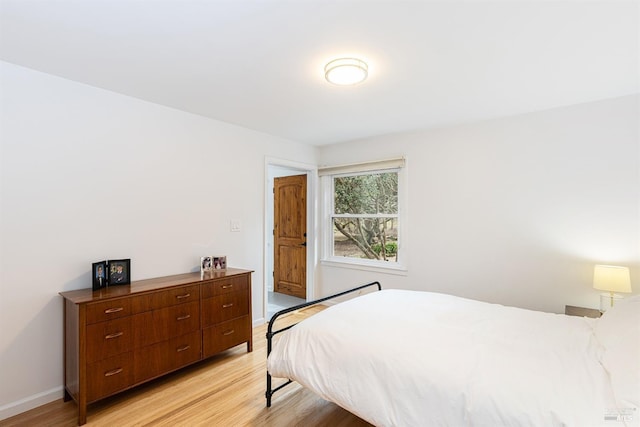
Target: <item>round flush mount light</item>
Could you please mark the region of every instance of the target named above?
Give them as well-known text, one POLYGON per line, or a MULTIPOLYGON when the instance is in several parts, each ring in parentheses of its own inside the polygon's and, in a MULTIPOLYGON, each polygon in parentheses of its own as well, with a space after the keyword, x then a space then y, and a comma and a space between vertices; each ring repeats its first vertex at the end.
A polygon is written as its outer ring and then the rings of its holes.
POLYGON ((354 85, 362 82, 368 77, 368 66, 364 61, 354 58, 340 58, 330 61, 325 67, 325 77, 328 82, 338 85, 354 85))

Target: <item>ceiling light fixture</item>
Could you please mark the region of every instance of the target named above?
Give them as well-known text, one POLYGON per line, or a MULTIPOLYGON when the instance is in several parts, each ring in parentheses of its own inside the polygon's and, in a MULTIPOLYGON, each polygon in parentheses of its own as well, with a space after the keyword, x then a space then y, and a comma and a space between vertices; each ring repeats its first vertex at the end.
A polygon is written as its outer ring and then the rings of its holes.
POLYGON ((364 61, 354 58, 340 58, 330 61, 325 67, 325 77, 328 82, 338 85, 354 85, 362 82, 368 77, 368 66, 364 61))

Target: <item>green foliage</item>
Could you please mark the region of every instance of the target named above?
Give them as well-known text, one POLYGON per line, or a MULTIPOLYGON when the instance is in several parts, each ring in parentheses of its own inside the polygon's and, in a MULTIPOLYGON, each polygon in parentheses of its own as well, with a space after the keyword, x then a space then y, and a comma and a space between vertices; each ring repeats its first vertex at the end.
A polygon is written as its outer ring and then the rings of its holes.
MULTIPOLYGON (((397 253, 397 249, 398 247, 396 242, 387 242, 385 246, 387 256, 393 256, 397 253)), ((380 254, 382 249, 382 245, 378 243, 373 245, 372 246, 373 251, 377 253, 378 254, 380 254)))
POLYGON ((335 213, 340 214, 395 214, 398 210, 398 174, 395 172, 339 177, 334 178, 334 199, 335 213))

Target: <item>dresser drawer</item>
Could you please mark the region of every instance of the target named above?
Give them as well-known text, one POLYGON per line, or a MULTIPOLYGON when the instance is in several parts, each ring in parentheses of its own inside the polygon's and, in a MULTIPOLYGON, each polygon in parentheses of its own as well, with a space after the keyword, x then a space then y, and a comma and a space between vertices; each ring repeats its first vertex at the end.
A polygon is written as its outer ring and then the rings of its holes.
POLYGON ((133 384, 133 353, 129 352, 110 358, 106 359, 87 365, 87 402, 91 402, 107 396, 128 387, 133 384))
POLYGON ((202 298, 208 298, 219 295, 248 289, 249 276, 240 276, 238 277, 231 277, 203 284, 202 289, 202 298))
POLYGON ((138 296, 131 298, 132 304, 132 309, 134 313, 140 313, 153 310, 160 308, 197 301, 199 300, 199 285, 193 285, 191 286, 187 286, 174 288, 163 291, 138 296))
POLYGON ((153 378, 162 374, 179 368, 200 360, 201 354, 201 336, 199 331, 178 337, 149 346, 140 349, 135 352, 134 359, 135 366, 134 375, 136 383, 153 378))
POLYGON ((240 344, 249 340, 251 331, 249 316, 245 316, 233 320, 221 323, 203 330, 203 357, 207 357, 240 344))
POLYGON ((128 316, 132 314, 131 305, 131 299, 127 298, 122 298, 118 299, 115 299, 102 302, 86 304, 86 323, 89 324, 101 322, 128 316))
POLYGON ((200 327, 200 319, 199 300, 194 302, 177 305, 161 309, 138 314, 133 317, 134 333, 134 344, 136 348, 142 347, 166 340, 170 338, 186 334, 190 332, 197 331, 200 327))
POLYGON ((209 326, 239 317, 245 316, 249 314, 249 310, 248 291, 244 291, 228 293, 203 300, 202 309, 203 327, 209 326))
POLYGON ((86 343, 87 347, 87 362, 93 362, 132 350, 133 341, 132 322, 132 317, 126 317, 105 322, 92 324, 87 326, 87 339, 86 343))

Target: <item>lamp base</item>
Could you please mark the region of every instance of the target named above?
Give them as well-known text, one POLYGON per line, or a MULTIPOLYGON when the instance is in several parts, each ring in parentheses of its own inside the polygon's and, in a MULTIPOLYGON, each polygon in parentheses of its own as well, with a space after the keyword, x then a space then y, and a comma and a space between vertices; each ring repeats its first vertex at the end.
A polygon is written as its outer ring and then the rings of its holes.
POLYGON ((623 297, 617 294, 609 293, 601 293, 600 296, 600 311, 603 313, 615 305, 615 303, 623 299, 623 297))

